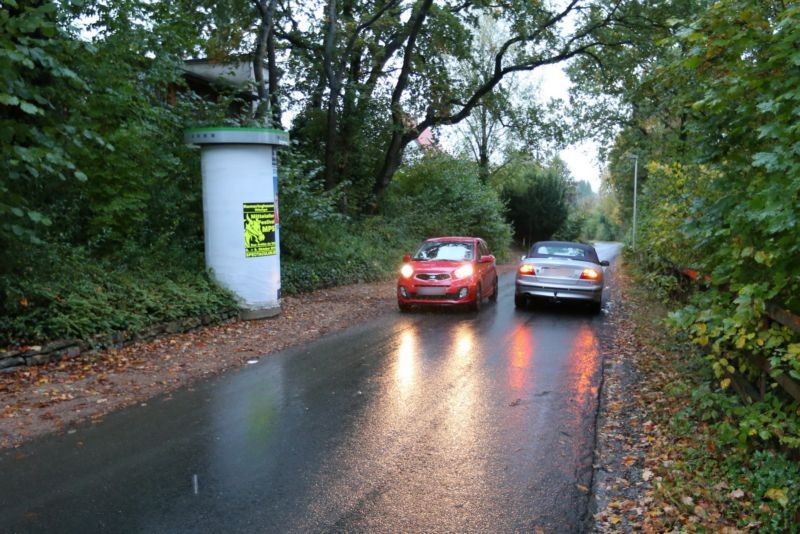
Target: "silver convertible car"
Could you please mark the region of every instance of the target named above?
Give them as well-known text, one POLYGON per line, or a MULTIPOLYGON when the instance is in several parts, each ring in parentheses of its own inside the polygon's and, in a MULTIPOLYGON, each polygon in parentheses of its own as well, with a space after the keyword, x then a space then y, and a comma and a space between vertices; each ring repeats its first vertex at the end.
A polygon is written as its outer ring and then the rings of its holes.
POLYGON ((600 261, 594 247, 580 243, 556 241, 543 241, 533 244, 527 255, 522 257, 522 261, 516 273, 515 292, 515 307, 522 308, 534 299, 554 301, 583 301, 591 305, 593 311, 597 312, 601 310, 604 281, 603 267, 608 266, 609 261, 600 261))

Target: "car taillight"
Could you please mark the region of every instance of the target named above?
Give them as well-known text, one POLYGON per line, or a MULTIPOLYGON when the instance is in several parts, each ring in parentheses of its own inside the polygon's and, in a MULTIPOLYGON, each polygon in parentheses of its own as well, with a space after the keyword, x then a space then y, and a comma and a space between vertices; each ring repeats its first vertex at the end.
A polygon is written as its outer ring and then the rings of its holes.
POLYGON ((454 278, 459 279, 466 278, 474 274, 474 266, 470 263, 462 266, 456 269, 453 273, 454 278))
POLYGON ((534 266, 530 264, 524 264, 519 267, 518 273, 525 275, 535 275, 536 273, 534 266))
POLYGON ((598 280, 600 277, 600 272, 591 268, 587 268, 582 271, 580 278, 588 280, 598 280))
POLYGON ((409 278, 413 275, 414 271, 412 266, 409 264, 404 264, 401 268, 400 272, 403 277, 405 278, 409 278))

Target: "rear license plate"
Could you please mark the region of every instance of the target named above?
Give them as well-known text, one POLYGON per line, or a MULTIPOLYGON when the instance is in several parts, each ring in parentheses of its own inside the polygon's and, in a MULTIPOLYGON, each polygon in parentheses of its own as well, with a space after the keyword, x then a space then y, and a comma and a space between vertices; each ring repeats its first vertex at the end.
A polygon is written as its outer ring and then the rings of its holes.
POLYGON ((423 296, 440 296, 445 295, 447 287, 417 287, 417 294, 423 296))
POLYGON ((545 267, 540 270, 540 276, 547 277, 576 278, 576 270, 571 268, 565 268, 545 267))

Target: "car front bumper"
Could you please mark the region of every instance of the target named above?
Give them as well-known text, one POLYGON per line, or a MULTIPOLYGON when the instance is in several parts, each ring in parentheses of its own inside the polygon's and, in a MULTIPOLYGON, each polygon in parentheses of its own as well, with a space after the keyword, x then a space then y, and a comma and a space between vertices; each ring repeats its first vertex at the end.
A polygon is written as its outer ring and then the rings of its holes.
POLYGON ((397 287, 397 294, 398 302, 404 304, 435 305, 452 305, 467 304, 475 300, 477 292, 477 285, 465 280, 464 282, 447 285, 442 284, 436 285, 431 284, 427 285, 412 283, 414 282, 399 283, 397 287))

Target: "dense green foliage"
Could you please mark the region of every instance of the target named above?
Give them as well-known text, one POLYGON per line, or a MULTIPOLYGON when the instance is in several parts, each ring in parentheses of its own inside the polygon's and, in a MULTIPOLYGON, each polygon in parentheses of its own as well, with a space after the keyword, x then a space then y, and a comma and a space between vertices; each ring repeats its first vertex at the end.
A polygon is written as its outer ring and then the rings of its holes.
POLYGON ((205 275, 201 256, 195 254, 188 261, 185 256, 157 251, 151 256, 144 254, 123 263, 91 257, 85 249, 68 246, 52 246, 37 252, 35 257, 25 258, 30 266, 19 270, 14 277, 0 277, 0 290, 7 298, 0 318, 0 347, 9 344, 33 344, 55 339, 82 339, 91 343, 109 343, 115 333, 122 334, 122 338, 142 333, 153 325, 184 318, 200 318, 213 321, 237 310, 233 296, 211 283, 205 275))
MULTIPOLYGON (((73 113, 80 116, 83 109, 80 96, 89 89, 68 63, 69 57, 82 54, 88 48, 82 44, 63 37, 57 23, 56 5, 48 2, 32 2, 19 5, 10 1, 0 12, 0 26, 3 30, 3 38, 0 42, 0 77, 3 81, 0 87, 0 212, 0 249, 7 252, 16 241, 41 243, 40 232, 53 224, 52 218, 30 196, 46 188, 52 199, 58 200, 57 192, 77 182, 87 180, 86 174, 79 169, 69 150, 79 148, 87 144, 92 148, 101 142, 93 131, 69 122, 69 115, 73 113)), ((13 260, 14 255, 3 253, 0 268, 13 260)))
MULTIPOLYGON (((193 95, 182 94, 170 105, 165 97, 169 84, 182 84, 179 58, 160 45, 149 29, 129 20, 143 13, 123 3, 112 13, 96 13, 110 21, 103 35, 90 44, 77 38, 69 23, 71 3, 60 12, 52 2, 5 3, 0 15, 5 32, 0 44, 5 52, 0 57, 0 138, 0 243, 5 253, 0 256, 0 314, 3 318, 0 343, 41 341, 58 337, 90 337, 113 330, 137 331, 154 322, 192 314, 218 315, 233 307, 230 295, 212 286, 202 270, 202 217, 198 157, 182 143, 183 131, 190 122, 224 117, 225 103, 197 105, 193 95), (153 60, 147 56, 159 49, 153 60)), ((169 30, 161 36, 175 36, 169 30)))
POLYGON ((287 175, 281 185, 282 219, 282 288, 288 294, 341 284, 375 280, 395 275, 403 255, 412 253, 421 241, 429 237, 445 235, 473 235, 484 237, 500 259, 505 259, 510 241, 510 229, 503 217, 503 206, 493 191, 479 181, 477 164, 441 155, 431 155, 402 170, 391 186, 377 215, 355 219, 343 215, 336 209, 342 191, 323 192, 320 184, 309 178, 308 163, 287 158, 287 175))
POLYGON ((510 217, 514 222, 519 238, 528 243, 550 238, 556 230, 562 227, 567 220, 568 214, 568 207, 567 196, 569 192, 568 186, 560 176, 551 172, 533 173, 525 177, 530 180, 526 186, 509 192, 509 207, 510 217))
MULTIPOLYGON (((565 167, 564 163, 557 159, 546 166, 531 162, 519 162, 503 169, 493 179, 494 186, 500 191, 508 207, 508 215, 515 231, 515 236, 518 241, 527 244, 550 238, 567 224, 571 212, 578 214, 575 203, 575 186, 565 167)), ((582 221, 572 218, 570 228, 564 230, 574 239, 580 232, 582 221)))
MULTIPOLYGON (((798 275, 800 251, 800 158, 796 111, 800 106, 800 54, 795 46, 800 38, 800 5, 785 6, 727 1, 718 3, 679 38, 695 45, 686 59, 670 67, 678 71, 695 69, 702 64, 700 92, 689 101, 695 113, 687 126, 699 149, 698 157, 715 171, 703 187, 693 187, 694 199, 681 232, 695 251, 690 264, 710 276, 710 290, 698 294, 690 305, 675 315, 675 320, 705 351, 723 387, 729 386, 731 373, 760 376, 759 359, 768 361, 772 376, 785 373, 796 379, 800 378, 800 338, 788 329, 763 320, 767 303, 774 302, 800 313, 800 279, 798 275)), ((775 440, 793 448, 800 448, 800 425, 797 402, 788 403, 775 397, 767 399, 771 408, 755 404, 745 413, 739 413, 738 426, 752 438, 775 440)))
POLYGON ((773 379, 781 374, 800 380, 800 340, 795 332, 765 318, 770 302, 800 314, 800 225, 800 135, 797 112, 800 107, 800 6, 794 3, 721 0, 707 6, 699 4, 687 13, 676 13, 668 26, 640 30, 660 46, 619 71, 622 79, 637 65, 650 64, 633 90, 623 94, 633 110, 612 151, 612 182, 630 214, 633 176, 625 154, 639 154, 639 219, 636 257, 655 272, 650 278, 672 293, 680 284, 673 274, 688 267, 701 272, 700 281, 685 306, 673 315, 673 323, 704 352, 722 390, 730 387, 735 376, 767 380, 766 394, 755 392, 753 402, 722 412, 727 431, 742 447, 772 443, 795 449, 800 448, 800 422, 797 402, 782 392, 773 379))
POLYGON ((400 171, 390 187, 383 202, 382 213, 398 232, 405 235, 413 235, 418 239, 426 237, 446 235, 465 235, 482 237, 500 259, 504 260, 511 241, 511 230, 504 218, 504 207, 496 193, 480 180, 480 169, 477 163, 455 159, 443 154, 431 154, 419 162, 400 171))
POLYGON ((616 210, 615 197, 609 196, 607 197, 601 197, 597 205, 595 205, 581 221, 580 236, 587 241, 621 241, 623 234, 620 221, 616 215, 616 210))
POLYGON ((280 199, 281 203, 281 283, 284 294, 294 294, 319 288, 385 278, 396 271, 404 240, 410 238, 392 230, 380 217, 355 219, 341 213, 338 208, 343 193, 341 188, 331 191, 325 191, 321 182, 313 178, 318 169, 314 167, 314 162, 300 158, 296 152, 284 152, 281 161, 280 199))

